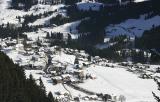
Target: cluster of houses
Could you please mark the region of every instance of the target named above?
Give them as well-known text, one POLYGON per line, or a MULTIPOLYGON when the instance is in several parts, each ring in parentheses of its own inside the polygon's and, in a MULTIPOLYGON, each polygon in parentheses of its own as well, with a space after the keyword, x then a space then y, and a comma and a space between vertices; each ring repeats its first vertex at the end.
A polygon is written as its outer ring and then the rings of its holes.
POLYGON ((89 66, 93 64, 101 65, 105 66, 109 66, 111 65, 107 64, 108 60, 101 58, 98 56, 93 57, 88 55, 85 51, 81 50, 75 50, 68 48, 59 48, 58 46, 50 47, 47 46, 47 42, 46 44, 44 39, 43 41, 39 40, 37 41, 42 44, 39 47, 36 40, 36 42, 28 40, 26 40, 18 38, 16 39, 6 38, 4 39, 0 39, 1 46, 1 50, 5 52, 6 52, 9 50, 17 53, 18 56, 22 56, 19 58, 13 58, 14 62, 19 64, 19 65, 23 66, 27 69, 39 69, 43 70, 48 74, 50 74, 47 76, 52 76, 53 81, 57 80, 57 83, 64 82, 70 82, 68 81, 75 83, 77 80, 77 82, 81 82, 85 79, 91 78, 89 79, 94 79, 96 78, 95 75, 92 75, 84 70, 89 66), (61 53, 64 54, 69 57, 72 56, 70 61, 66 62, 61 62, 55 58, 57 57, 55 56, 61 56, 61 53), (56 77, 59 76, 61 77, 56 77))
MULTIPOLYGON (((13 54, 14 57, 11 59, 16 63, 17 63, 25 68, 25 69, 30 70, 43 70, 44 72, 45 73, 41 73, 44 77, 51 78, 52 80, 53 85, 62 84, 72 85, 76 85, 80 83, 82 83, 86 80, 91 79, 89 80, 94 80, 97 78, 96 75, 94 75, 87 71, 87 68, 92 65, 99 65, 103 66, 114 67, 114 66, 108 63, 109 61, 103 58, 101 58, 97 56, 93 57, 89 55, 82 50, 75 50, 68 48, 61 48, 57 46, 49 47, 45 41, 38 40, 41 46, 38 45, 36 41, 27 40, 18 38, 16 39, 6 38, 4 39, 0 39, 0 49, 6 53, 7 54, 13 54)), ((91 95, 83 97, 80 98, 83 100, 106 100, 110 99, 109 96, 106 96, 102 94, 101 96, 95 95, 91 95)), ((79 98, 75 97, 71 99, 73 99, 78 102, 79 98)), ((64 96, 68 97, 68 94, 64 96)), ((84 88, 83 91, 85 91, 84 88)))
POLYGON ((129 62, 123 62, 118 64, 121 66, 125 66, 123 67, 127 68, 127 70, 138 75, 139 78, 146 79, 150 79, 159 78, 160 79, 158 72, 159 74, 160 72, 160 68, 157 66, 152 67, 147 64, 136 63, 136 64, 129 62))
POLYGON ((0 39, 1 47, 1 51, 5 52, 7 54, 12 54, 13 56, 12 60, 16 63, 17 63, 22 66, 23 66, 28 69, 36 68, 40 68, 39 69, 45 66, 46 62, 45 63, 46 59, 46 55, 44 51, 45 49, 45 47, 43 47, 39 48, 36 44, 35 42, 31 41, 26 41, 27 45, 24 44, 24 39, 16 39, 6 38, 4 39, 0 39))

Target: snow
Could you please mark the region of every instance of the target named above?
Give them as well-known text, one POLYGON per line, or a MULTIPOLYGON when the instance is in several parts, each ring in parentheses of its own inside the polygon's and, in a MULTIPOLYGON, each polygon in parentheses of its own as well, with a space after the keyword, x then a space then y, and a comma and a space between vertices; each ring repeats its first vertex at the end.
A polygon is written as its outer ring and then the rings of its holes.
POLYGON ((0 24, 4 23, 5 24, 9 23, 7 22, 14 24, 18 24, 18 19, 17 21, 16 16, 21 16, 25 14, 25 12, 18 10, 7 9, 11 6, 10 5, 11 0, 1 0, 0 3, 0 9, 1 7, 0 16, 0 24))
POLYGON ((37 5, 32 7, 29 13, 31 13, 29 14, 33 13, 33 15, 38 15, 36 14, 44 13, 44 11, 47 12, 51 11, 55 12, 51 15, 43 18, 38 19, 34 22, 33 23, 29 23, 29 25, 35 26, 36 25, 48 25, 49 24, 49 20, 54 17, 55 17, 59 14, 64 15, 62 16, 66 16, 66 11, 65 10, 61 11, 63 10, 59 10, 65 6, 66 5, 61 4, 57 5, 51 5, 53 6, 47 5, 43 5, 39 4, 37 5), (38 8, 38 11, 34 9, 38 8))
POLYGON ((44 31, 51 32, 58 32, 66 34, 71 34, 71 36, 73 39, 77 38, 78 34, 78 32, 76 28, 79 24, 80 24, 81 20, 77 20, 79 21, 76 21, 68 23, 55 27, 47 28, 43 28, 44 31), (71 33, 70 31, 71 29, 71 33))
POLYGON ((37 56, 38 61, 35 62, 31 60, 34 55, 26 55, 24 49, 22 49, 23 47, 22 44, 18 44, 12 47, 7 47, 2 49, 1 51, 5 52, 13 61, 13 62, 18 64, 22 66, 24 65, 28 65, 31 64, 35 66, 43 66, 44 67, 46 65, 45 58, 40 58, 40 56, 37 56), (21 46, 22 48, 20 48, 21 46))
MULTIPOLYGON (((56 95, 56 92, 64 93, 68 93, 70 92, 72 96, 76 97, 81 96, 85 96, 87 95, 79 91, 75 90, 72 88, 66 85, 64 85, 67 89, 67 90, 64 88, 62 84, 53 85, 52 82, 51 78, 48 78, 44 77, 44 72, 40 70, 25 70, 26 77, 29 78, 30 73, 31 74, 35 80, 39 79, 40 78, 41 78, 44 85, 46 89, 47 93, 52 92, 53 96, 58 98, 60 96, 56 95), (69 92, 68 91, 69 89, 69 92)), ((38 85, 39 83, 40 82, 36 81, 37 82, 38 85)))
POLYGON ((19 24, 18 19, 16 19, 16 16, 21 16, 27 14, 25 12, 17 10, 9 10, 3 9, 5 10, 1 10, 0 15, 0 21, 1 23, 0 24, 4 23, 5 24, 9 23, 14 24, 19 24))
POLYGON ((155 16, 149 19, 146 19, 146 21, 144 16, 142 16, 138 19, 129 19, 119 24, 111 25, 110 24, 107 28, 106 26, 106 34, 109 36, 115 36, 122 35, 135 36, 135 35, 139 37, 142 36, 142 35, 145 30, 150 30, 154 24, 154 26, 159 26, 160 24, 160 22, 157 21, 160 21, 160 16, 155 16))
POLYGON ((48 25, 49 24, 49 20, 53 17, 56 17, 56 14, 54 14, 50 16, 49 17, 37 19, 35 22, 31 23, 29 23, 30 27, 32 24, 32 26, 41 25, 48 25))
POLYGON ((139 2, 143 2, 148 0, 135 0, 134 2, 138 3, 139 2))
POLYGON ((41 70, 25 70, 25 72, 28 79, 29 77, 29 76, 31 73, 34 79, 38 79, 41 78, 44 85, 46 89, 47 93, 52 92, 53 95, 56 96, 55 92, 61 92, 66 93, 64 92, 68 93, 67 92, 62 85, 62 84, 53 85, 51 78, 46 78, 42 75, 38 73, 45 73, 41 70))
MULTIPOLYGON (((127 99, 126 102, 156 102, 153 97, 152 92, 157 92, 157 86, 153 79, 142 79, 138 78, 136 74, 132 74, 132 73, 127 71, 123 68, 117 68, 119 67, 114 68, 98 66, 92 66, 88 68, 87 67, 88 72, 93 73, 91 74, 96 75, 96 79, 92 80, 91 79, 84 81, 85 82, 78 85, 78 86, 97 93, 109 94, 114 95, 118 97, 123 94, 126 98, 127 99)), ((44 72, 40 70, 25 70, 26 74, 26 75, 28 78, 31 73, 35 79, 39 79, 41 77, 42 80, 46 88, 47 92, 47 93, 51 91, 54 94, 52 95, 57 95, 54 93, 59 92, 64 93, 69 91, 73 97, 84 97, 88 95, 80 91, 74 89, 66 85, 64 86, 68 89, 67 90, 64 88, 62 84, 53 85, 51 79, 49 78, 44 77, 44 72), (43 75, 39 74, 42 73, 43 73, 43 75)), ((152 66, 155 67, 157 66, 152 66)))
POLYGON ((0 2, 0 6, 2 9, 0 12, 0 24, 4 23, 5 24, 9 23, 13 24, 17 24, 15 25, 19 24, 19 22, 17 18, 15 17, 19 16, 22 17, 26 15, 32 15, 30 14, 36 15, 43 14, 45 12, 54 11, 58 11, 52 15, 49 17, 43 18, 45 19, 39 20, 37 21, 32 24, 28 24, 31 25, 41 25, 43 24, 52 17, 53 17, 57 14, 56 13, 59 13, 63 15, 66 15, 64 10, 64 12, 63 12, 60 10, 58 10, 66 5, 61 4, 57 5, 44 5, 40 4, 32 6, 32 8, 28 11, 27 12, 22 10, 20 10, 8 9, 9 5, 9 2, 11 2, 11 0, 3 0, 1 1, 0 2))
POLYGON ((153 99, 152 91, 156 90, 157 88, 157 87, 156 83, 152 80, 147 80, 138 78, 136 75, 129 72, 124 69, 120 68, 115 68, 115 69, 107 67, 95 66, 96 67, 92 66, 93 67, 88 68, 89 71, 94 74, 98 76, 97 79, 93 80, 86 81, 83 83, 79 85, 79 86, 84 88, 88 90, 91 90, 98 93, 106 93, 119 95, 123 95, 126 97, 127 101, 128 102, 155 102, 154 97, 153 99))
POLYGON ((91 9, 91 10, 96 11, 98 11, 99 10, 102 5, 103 7, 103 4, 102 3, 94 2, 79 2, 78 4, 77 2, 77 7, 81 10, 87 11, 91 9))
MULTIPOLYGON (((78 70, 79 69, 74 69, 74 63, 76 56, 75 57, 76 54, 74 53, 70 55, 63 53, 64 49, 60 50, 62 51, 57 50, 56 54, 51 55, 52 59, 52 63, 56 66, 57 64, 61 66, 66 65, 66 71, 63 72, 69 72, 64 74, 60 76, 54 76, 50 77, 50 74, 46 74, 43 70, 44 67, 45 69, 45 58, 40 58, 40 55, 36 55, 34 54, 26 56, 25 54, 19 53, 21 50, 20 51, 15 49, 17 47, 15 46, 22 47, 24 46, 18 46, 22 44, 20 44, 12 47, 7 47, 3 48, 3 50, 14 62, 21 61, 19 65, 23 65, 34 64, 34 66, 43 66, 41 70, 25 70, 25 72, 27 77, 27 79, 31 73, 36 80, 37 84, 39 84, 39 80, 38 82, 37 79, 41 78, 46 88, 47 92, 47 93, 51 91, 55 97, 59 97, 59 95, 56 95, 56 92, 65 93, 71 93, 72 97, 81 97, 89 96, 90 98, 90 95, 74 89, 65 84, 61 83, 59 84, 53 85, 52 80, 51 78, 55 78, 57 77, 61 78, 63 77, 70 76, 72 80, 78 80, 72 74, 68 74, 68 73, 72 73, 75 71, 83 71, 85 76, 86 75, 88 74, 96 78, 84 80, 84 82, 76 85, 80 87, 93 92, 106 94, 110 94, 110 95, 119 97, 121 95, 125 96, 127 100, 125 101, 128 102, 155 102, 154 98, 153 97, 152 92, 157 92, 157 85, 154 81, 153 79, 143 79, 139 78, 139 74, 134 73, 127 71, 128 67, 123 67, 118 65, 120 64, 116 63, 107 63, 105 59, 105 61, 100 61, 98 65, 94 64, 92 64, 88 67, 78 70), (110 66, 114 66, 114 68, 108 67, 103 67, 104 63, 110 66), (36 61, 32 61, 31 59, 34 55, 37 59, 36 61)), ((154 73, 155 69, 160 66, 156 65, 150 65, 150 69, 147 69, 146 73, 150 72, 154 76, 160 76, 158 73, 154 73)), ((42 49, 48 49, 42 47, 41 49, 40 47, 41 55, 44 54, 44 53, 42 49)), ((52 51, 55 51, 56 47, 50 47, 52 48, 48 48, 52 51)), ((80 51, 80 53, 78 54, 85 55, 85 51, 80 51)), ((144 66, 146 65, 140 64, 136 64, 139 66, 144 66)), ((101 59, 98 56, 94 58, 97 59, 101 59)), ((82 63, 84 62, 83 59, 79 62, 82 63)), ((32 51, 34 51, 33 48, 32 51)))
POLYGON ((39 5, 32 6, 32 7, 29 12, 34 14, 35 15, 42 13, 44 13, 44 11, 53 11, 57 10, 57 11, 61 8, 65 6, 66 5, 61 4, 55 5, 47 5, 37 4, 39 5))
POLYGON ((74 64, 75 58, 75 56, 73 55, 69 55, 62 53, 58 56, 55 55, 52 60, 62 62, 60 63, 65 63, 74 64))
POLYGON ((20 58, 25 58, 18 54, 18 51, 15 50, 14 52, 12 49, 8 48, 4 50, 8 56, 10 56, 11 59, 15 61, 18 60, 20 60, 20 58))
MULTIPOLYGON (((82 71, 88 74, 88 73, 97 78, 93 79, 83 80, 85 82, 77 85, 92 92, 114 95, 113 94, 117 96, 124 95, 128 101, 125 102, 155 102, 154 98, 151 92, 157 90, 157 86, 153 79, 140 79, 137 74, 132 73, 125 70, 125 68, 121 68, 117 65, 112 63, 106 63, 111 66, 115 66, 115 68, 106 67, 94 65, 89 66, 89 67, 82 70, 74 69, 74 63, 76 56, 75 54, 70 55, 66 54, 62 51, 59 51, 59 54, 51 55, 52 59, 52 63, 56 63, 61 66, 66 65, 66 72, 82 71)), ((2 9, 0 12, 0 24, 5 23, 5 24, 10 23, 18 25, 20 23, 16 17, 17 16, 31 15, 33 12, 33 15, 38 15, 38 14, 50 11, 56 11, 52 15, 38 19, 34 22, 28 25, 42 25, 47 24, 50 19, 58 14, 63 14, 61 15, 66 16, 66 12, 59 10, 66 5, 61 4, 59 5, 45 5, 39 4, 34 6, 28 11, 8 9, 10 0, 0 0, 0 6, 2 9)), ((156 16, 145 20, 143 15, 138 19, 129 19, 124 22, 115 25, 111 25, 106 28, 107 35, 116 36, 122 34, 126 34, 130 36, 135 36, 133 35, 141 36, 145 30, 151 29, 153 24, 156 26, 160 25, 160 16, 156 16)), ((31 55, 25 56, 24 49, 20 49, 23 45, 17 45, 10 47, 6 47, 7 45, 3 42, 1 43, 6 46, 1 50, 4 52, 16 63, 19 61, 23 65, 34 64, 34 66, 41 66, 45 67, 46 62, 44 56, 40 58, 43 53, 39 55, 35 55, 33 50, 27 53, 33 52, 31 55), (37 58, 35 62, 31 60, 34 55, 37 58)), ((80 91, 74 89, 66 85, 65 86, 68 90, 65 89, 62 83, 61 84, 53 85, 52 80, 49 76, 48 78, 43 70, 25 70, 27 79, 31 73, 35 79, 41 78, 46 88, 47 93, 51 91, 53 95, 59 97, 54 93, 58 92, 63 93, 70 91, 72 96, 81 96, 83 97, 88 95, 80 91)), ((54 27, 38 29, 38 31, 34 32, 25 33, 30 40, 36 41, 39 37, 42 38, 46 37, 46 32, 60 32, 66 34, 70 33, 73 38, 77 38, 78 34, 77 27, 82 20, 72 22, 68 23, 58 26, 54 27)), ((98 11, 103 4, 96 2, 80 2, 76 4, 80 10, 89 10, 90 8, 93 10, 98 11)), ((152 65, 150 70, 155 71, 156 65, 152 65)), ((103 48, 107 47, 105 44, 103 45, 97 45, 97 47, 103 48)), ((141 2, 145 0, 137 0, 134 2, 141 2)), ((85 52, 82 51, 81 54, 85 56, 85 52)), ((160 76, 158 73, 153 76, 160 76)), ((80 61, 80 63, 85 63, 84 61, 80 61)), ((53 51, 55 49, 48 48, 53 51)), ((109 40, 105 38, 106 42, 109 40)), ((65 77, 67 75, 61 75, 65 77)), ((37 84, 39 84, 37 80, 37 84)), ((103 62, 100 63, 103 64, 103 62)), ((74 78, 71 79, 74 80, 74 78)))
POLYGON ((74 89, 66 85, 64 86, 71 92, 72 96, 76 97, 80 97, 78 96, 83 97, 88 95, 80 91, 74 89))
POLYGON ((37 38, 42 38, 46 37, 46 34, 48 34, 40 29, 38 31, 34 32, 27 32, 23 34, 27 35, 28 38, 34 41, 37 41, 39 39, 37 38))
POLYGON ((11 0, 1 0, 0 2, 0 6, 2 10, 3 10, 9 7, 9 2, 10 4, 11 0))

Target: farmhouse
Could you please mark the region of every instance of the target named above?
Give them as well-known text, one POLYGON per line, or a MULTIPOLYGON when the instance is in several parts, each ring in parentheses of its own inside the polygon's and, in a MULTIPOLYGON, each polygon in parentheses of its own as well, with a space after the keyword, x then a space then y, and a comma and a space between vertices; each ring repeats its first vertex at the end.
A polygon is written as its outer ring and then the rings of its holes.
POLYGON ((52 78, 53 82, 53 84, 63 83, 61 82, 63 82, 62 77, 58 76, 52 78))

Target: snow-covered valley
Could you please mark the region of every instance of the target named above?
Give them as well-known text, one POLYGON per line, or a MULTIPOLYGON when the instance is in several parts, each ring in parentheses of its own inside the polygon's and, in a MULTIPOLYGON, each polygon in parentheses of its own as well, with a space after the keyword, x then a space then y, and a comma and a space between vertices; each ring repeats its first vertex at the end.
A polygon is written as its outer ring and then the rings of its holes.
MULTIPOLYGON (((78 97, 82 102, 95 101, 95 102, 103 100, 95 94, 108 94, 112 96, 112 100, 118 102, 122 99, 123 101, 130 102, 156 102, 153 97, 152 92, 157 92, 157 86, 153 79, 154 78, 159 78, 160 74, 155 72, 160 66, 158 65, 153 65, 133 64, 129 64, 126 66, 123 65, 123 63, 113 63, 109 62, 109 60, 101 58, 97 56, 95 57, 91 57, 91 61, 87 60, 88 53, 87 55, 84 51, 80 51, 71 49, 62 49, 59 51, 56 46, 51 48, 47 47, 41 47, 36 55, 34 50, 26 51, 23 50, 23 47, 18 44, 14 47, 8 47, 2 48, 2 51, 6 53, 15 63, 18 63, 26 68, 25 73, 28 78, 31 73, 36 80, 41 78, 46 88, 47 93, 52 92, 54 96, 61 100, 70 100, 74 101, 74 98, 78 97), (78 57, 79 67, 76 66, 75 61, 78 57), (49 58, 46 56, 50 53, 52 53, 49 58), (48 62, 50 58, 51 58, 51 62, 48 62), (49 67, 45 67, 50 63, 49 67), (60 67, 60 71, 56 69, 60 67), (55 79, 57 81, 55 84, 55 79), (68 94, 69 96, 65 95, 68 94)), ((10 42, 7 39, 6 42, 10 42)), ((1 44, 5 42, 1 41, 1 44)), ((39 84, 38 80, 36 84, 39 84)))
MULTIPOLYGON (((66 39, 70 33, 72 39, 78 39, 78 33, 77 26, 84 20, 90 18, 86 18, 71 22, 60 25, 53 24, 48 26, 50 19, 60 14, 67 19, 67 12, 64 4, 50 5, 39 4, 32 7, 27 11, 11 9, 8 8, 10 0, 0 0, 0 6, 2 9, 0 12, 0 25, 10 23, 19 28, 24 21, 23 16, 28 15, 38 15, 47 12, 51 11, 53 13, 50 15, 44 16, 35 20, 35 21, 28 24, 30 26, 41 26, 36 31, 28 32, 24 32, 28 39, 26 42, 30 47, 25 48, 23 43, 24 39, 19 38, 15 39, 9 38, 0 38, 1 51, 7 54, 14 62, 25 68, 25 72, 27 79, 31 73, 36 80, 41 78, 45 86, 47 93, 52 92, 53 96, 57 98, 61 102, 77 102, 78 99, 81 102, 103 102, 105 97, 109 98, 108 102, 156 102, 153 96, 152 92, 157 92, 157 85, 154 80, 154 78, 160 79, 160 74, 157 70, 159 71, 160 65, 155 65, 145 64, 126 62, 112 62, 105 58, 101 58, 98 56, 92 56, 87 53, 83 50, 80 50, 68 48, 62 48, 58 46, 54 46, 50 47, 49 41, 46 37, 48 33, 54 32, 59 33, 63 33, 66 39), (22 18, 20 23, 18 16, 22 18), (36 45, 40 42, 41 46, 36 45)), ((155 16, 145 20, 144 14, 140 18, 136 19, 129 19, 119 24, 111 25, 107 26, 105 30, 107 37, 112 37, 120 35, 127 35, 132 37, 137 36, 141 36, 145 30, 150 30, 153 26, 160 26, 160 16, 155 16)), ((88 2, 82 2, 77 3, 79 9, 84 10, 92 9, 98 11, 102 3, 88 2)), ((137 0, 134 2, 142 2, 142 0, 137 0)), ((39 80, 35 82, 39 85, 39 80)))

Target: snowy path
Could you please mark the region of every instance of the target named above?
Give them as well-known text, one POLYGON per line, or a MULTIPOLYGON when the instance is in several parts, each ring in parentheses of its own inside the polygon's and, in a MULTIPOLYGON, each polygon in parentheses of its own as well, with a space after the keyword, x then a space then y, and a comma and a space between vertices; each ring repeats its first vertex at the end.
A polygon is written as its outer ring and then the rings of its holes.
POLYGON ((66 87, 64 83, 62 83, 62 84, 64 88, 65 90, 66 88, 66 92, 67 90, 69 94, 71 99, 73 98, 71 97, 73 97, 71 93, 66 87))
POLYGON ((100 93, 96 93, 88 90, 80 87, 74 84, 68 84, 68 86, 74 89, 89 95, 95 95, 100 93))

